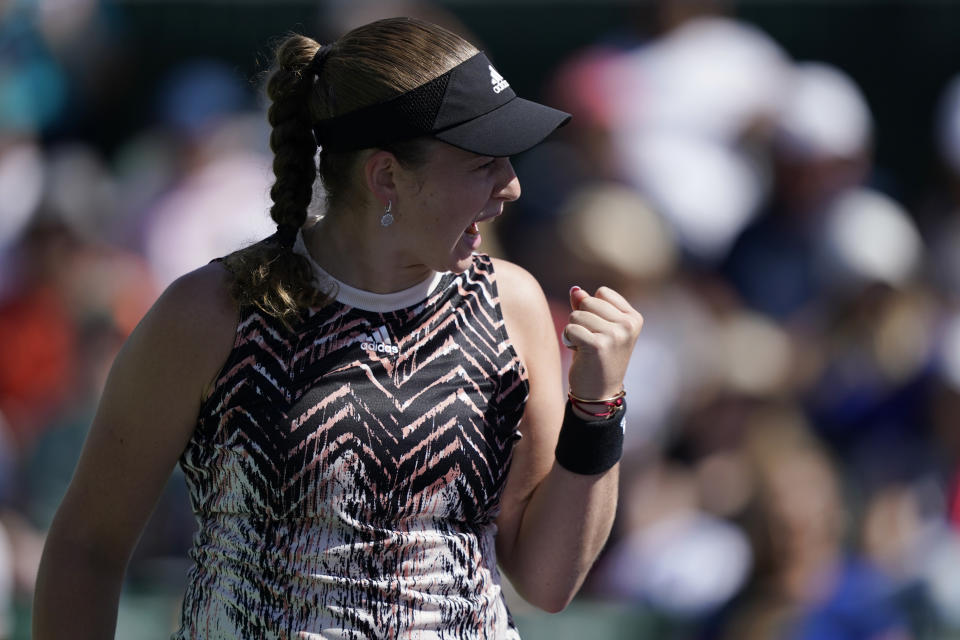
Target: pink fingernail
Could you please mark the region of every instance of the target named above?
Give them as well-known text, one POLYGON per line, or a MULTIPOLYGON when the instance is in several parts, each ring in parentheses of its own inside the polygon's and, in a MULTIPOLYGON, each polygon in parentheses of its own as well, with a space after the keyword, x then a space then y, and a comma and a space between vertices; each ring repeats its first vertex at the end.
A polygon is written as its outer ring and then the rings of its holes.
POLYGON ((571 287, 570 292, 571 295, 576 291, 581 289, 581 287, 575 285, 571 287))

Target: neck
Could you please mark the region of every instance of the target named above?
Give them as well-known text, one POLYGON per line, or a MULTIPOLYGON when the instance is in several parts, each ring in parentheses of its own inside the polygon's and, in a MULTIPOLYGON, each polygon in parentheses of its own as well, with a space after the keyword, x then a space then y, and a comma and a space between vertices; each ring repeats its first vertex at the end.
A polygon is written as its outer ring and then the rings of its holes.
POLYGON ((391 242, 394 230, 381 227, 377 216, 359 216, 335 213, 324 216, 314 225, 303 230, 305 246, 316 262, 328 273, 339 281, 356 288, 375 293, 390 293, 406 289, 424 281, 435 272, 423 264, 412 264, 397 250, 396 243, 391 242), (377 224, 357 224, 357 218, 372 221, 377 224))

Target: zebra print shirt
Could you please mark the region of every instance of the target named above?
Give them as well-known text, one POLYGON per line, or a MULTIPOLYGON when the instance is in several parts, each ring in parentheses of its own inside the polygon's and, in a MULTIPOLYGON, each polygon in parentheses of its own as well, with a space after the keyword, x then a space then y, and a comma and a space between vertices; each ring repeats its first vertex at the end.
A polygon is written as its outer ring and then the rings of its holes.
POLYGON ((181 459, 199 526, 191 553, 193 561, 176 639, 248 639, 391 638, 442 639, 519 638, 501 592, 494 545, 495 519, 528 389, 526 373, 504 329, 492 263, 487 256, 475 255, 472 267, 462 274, 441 274, 416 302, 399 308, 370 310, 344 303, 344 284, 335 303, 303 312, 293 332, 253 309, 242 310, 234 347, 202 408, 194 434, 181 459))

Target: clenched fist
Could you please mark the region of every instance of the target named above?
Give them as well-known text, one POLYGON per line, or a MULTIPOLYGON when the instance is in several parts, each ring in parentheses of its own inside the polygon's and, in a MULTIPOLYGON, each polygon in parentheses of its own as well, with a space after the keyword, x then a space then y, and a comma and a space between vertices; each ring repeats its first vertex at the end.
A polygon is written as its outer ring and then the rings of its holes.
POLYGON ((568 379, 570 392, 583 399, 600 399, 615 396, 623 387, 623 380, 632 351, 643 325, 643 316, 631 306, 624 297, 609 287, 600 287, 592 297, 584 290, 576 286, 570 289, 571 314, 562 334, 564 344, 574 351, 568 379))

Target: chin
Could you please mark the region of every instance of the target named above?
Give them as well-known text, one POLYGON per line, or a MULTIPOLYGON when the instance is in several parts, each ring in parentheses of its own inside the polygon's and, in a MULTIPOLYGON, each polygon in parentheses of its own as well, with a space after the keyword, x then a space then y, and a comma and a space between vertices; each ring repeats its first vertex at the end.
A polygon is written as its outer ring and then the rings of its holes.
POLYGON ((468 258, 452 259, 446 270, 458 274, 462 273, 468 270, 473 263, 473 253, 468 258))

